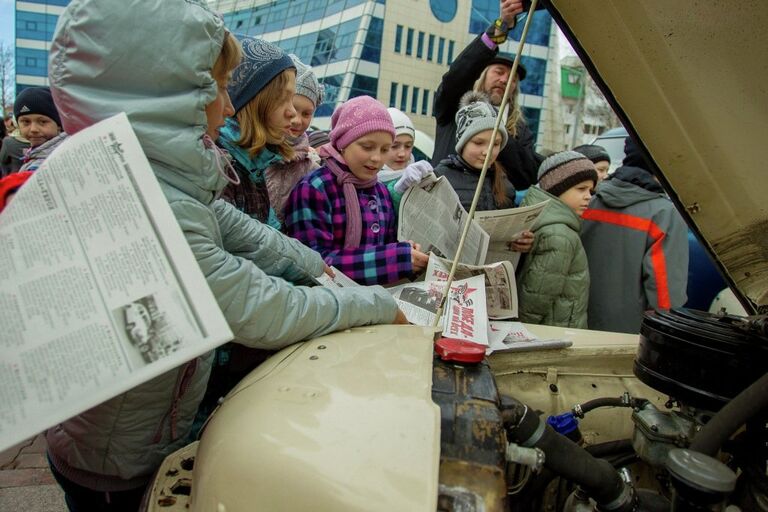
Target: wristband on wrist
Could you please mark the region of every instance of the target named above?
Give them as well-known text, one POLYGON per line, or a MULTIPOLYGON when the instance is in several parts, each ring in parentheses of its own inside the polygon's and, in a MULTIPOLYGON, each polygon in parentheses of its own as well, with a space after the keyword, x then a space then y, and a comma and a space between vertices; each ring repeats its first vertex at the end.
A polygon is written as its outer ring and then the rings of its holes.
POLYGON ((503 43, 507 40, 508 27, 507 23, 500 18, 499 18, 487 29, 486 33, 491 41, 497 44, 503 43), (500 34, 495 33, 498 31, 500 34))

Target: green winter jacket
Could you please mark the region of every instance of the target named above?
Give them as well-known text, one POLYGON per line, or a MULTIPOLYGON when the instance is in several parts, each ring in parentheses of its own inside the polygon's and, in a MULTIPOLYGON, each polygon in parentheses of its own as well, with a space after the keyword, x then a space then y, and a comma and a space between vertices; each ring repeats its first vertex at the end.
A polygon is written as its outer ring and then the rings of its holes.
POLYGON ((529 189, 520 206, 530 206, 551 199, 533 229, 535 236, 531 252, 524 256, 518 275, 519 320, 523 322, 556 326, 580 328, 587 328, 587 309, 589 293, 589 271, 586 255, 579 236, 581 220, 571 209, 556 197, 535 186, 529 189))
MULTIPOLYGON (((216 199, 227 182, 217 168, 217 153, 201 141, 206 128, 205 106, 217 96, 217 85, 210 72, 219 54, 226 30, 223 21, 202 2, 193 0, 73 0, 59 19, 52 46, 49 65, 51 88, 66 131, 70 134, 122 111, 126 112, 160 185, 237 342, 256 348, 278 349, 295 342, 353 326, 392 322, 398 309, 391 295, 381 287, 336 289, 296 286, 321 273, 324 265, 320 255, 216 199)), ((60 424, 46 432, 50 458, 58 470, 75 483, 97 490, 115 491, 143 486, 167 454, 186 444, 194 415, 204 392, 213 358, 210 352, 60 424)))

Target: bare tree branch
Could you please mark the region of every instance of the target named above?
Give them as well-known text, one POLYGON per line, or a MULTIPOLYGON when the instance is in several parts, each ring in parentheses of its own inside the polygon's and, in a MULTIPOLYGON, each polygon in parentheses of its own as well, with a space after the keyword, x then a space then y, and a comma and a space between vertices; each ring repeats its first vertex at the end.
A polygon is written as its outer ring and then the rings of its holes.
POLYGON ((14 51, 12 47, 7 46, 4 42, 0 42, 0 102, 3 112, 8 108, 12 107, 15 90, 14 70, 15 58, 14 51))

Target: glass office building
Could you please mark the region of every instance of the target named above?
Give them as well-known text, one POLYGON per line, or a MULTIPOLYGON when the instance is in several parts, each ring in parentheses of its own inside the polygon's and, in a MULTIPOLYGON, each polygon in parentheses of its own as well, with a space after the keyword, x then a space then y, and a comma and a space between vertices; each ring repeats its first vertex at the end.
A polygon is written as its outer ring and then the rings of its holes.
MULTIPOLYGON (((432 103, 442 75, 463 48, 498 17, 499 0, 473 0, 466 2, 451 0, 217 0, 209 3, 223 15, 227 26, 238 36, 257 36, 273 42, 312 66, 328 92, 317 114, 317 125, 324 127, 336 104, 351 97, 366 94, 376 97, 386 105, 400 108, 413 119, 417 128, 430 135, 434 134, 432 103)), ((548 109, 544 100, 549 90, 559 95, 559 76, 555 74, 555 83, 549 85, 549 69, 560 72, 552 20, 546 11, 537 11, 534 16, 521 62, 527 68, 527 79, 520 84, 521 99, 528 122, 535 135, 547 130, 541 125, 547 116, 542 113, 548 109)), ((523 26, 520 22, 500 51, 514 55, 523 26)))
MULTIPOLYGON (((376 97, 386 105, 398 107, 409 115, 418 129, 430 135, 434 134, 432 103, 442 75, 460 51, 498 16, 498 0, 314 0, 208 0, 209 5, 221 14, 230 30, 239 37, 256 36, 273 42, 312 66, 326 90, 325 98, 316 115, 316 126, 326 127, 335 105, 351 97, 367 94, 376 97)), ((547 113, 559 110, 559 105, 551 107, 546 99, 559 97, 560 89, 559 65, 554 24, 546 11, 536 11, 521 60, 527 71, 527 79, 520 83, 521 101, 532 132, 538 136, 540 146, 555 118, 547 113)), ((57 19, 69 0, 28 0, 16 2, 16 57, 17 91, 29 85, 47 84, 47 55, 57 19)), ((513 56, 523 26, 521 21, 500 50, 513 56)))

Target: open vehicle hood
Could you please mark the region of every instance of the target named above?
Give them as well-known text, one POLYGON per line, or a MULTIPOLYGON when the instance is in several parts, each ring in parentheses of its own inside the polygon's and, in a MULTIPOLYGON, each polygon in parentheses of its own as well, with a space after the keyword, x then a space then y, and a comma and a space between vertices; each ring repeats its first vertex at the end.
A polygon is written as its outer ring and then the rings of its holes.
POLYGON ((768 181, 766 174, 765 138, 768 131, 768 30, 768 3, 763 0, 740 1, 660 0, 619 1, 611 0, 549 0, 546 5, 625 125, 651 157, 655 171, 690 226, 700 235, 737 295, 749 312, 763 311, 768 304, 768 181))

